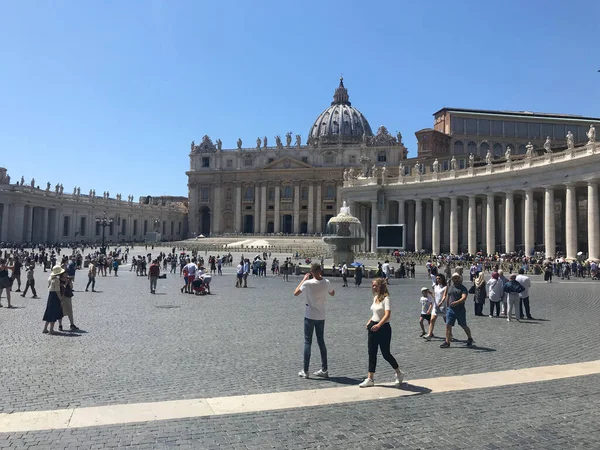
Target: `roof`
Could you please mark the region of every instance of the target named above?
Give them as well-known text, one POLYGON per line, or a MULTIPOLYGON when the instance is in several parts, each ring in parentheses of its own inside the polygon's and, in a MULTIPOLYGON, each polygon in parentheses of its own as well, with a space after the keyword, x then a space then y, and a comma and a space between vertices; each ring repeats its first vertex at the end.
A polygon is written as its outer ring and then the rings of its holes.
POLYGON ((442 112, 451 112, 466 113, 488 115, 514 117, 533 118, 557 119, 579 121, 590 121, 600 122, 600 118, 594 117, 587 117, 578 115, 547 113, 524 111, 513 111, 491 110, 469 109, 444 107, 433 114, 434 116, 442 112))

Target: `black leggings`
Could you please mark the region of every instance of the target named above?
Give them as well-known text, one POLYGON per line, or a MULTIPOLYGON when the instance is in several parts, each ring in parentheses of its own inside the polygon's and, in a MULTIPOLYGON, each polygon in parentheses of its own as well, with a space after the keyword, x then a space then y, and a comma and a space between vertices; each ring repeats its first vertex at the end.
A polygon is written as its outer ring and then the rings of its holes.
POLYGON ((368 372, 375 373, 376 368, 378 348, 380 348, 383 358, 389 362, 393 369, 397 369, 399 367, 397 362, 390 352, 390 347, 392 332, 390 324, 386 323, 379 328, 376 332, 370 331, 370 328, 378 322, 371 321, 369 326, 368 339, 368 343, 369 365, 368 372))
POLYGON ((496 310, 496 316, 497 318, 500 314, 500 301, 494 302, 496 301, 490 301, 490 311, 489 315, 492 316, 494 315, 494 310, 496 310))

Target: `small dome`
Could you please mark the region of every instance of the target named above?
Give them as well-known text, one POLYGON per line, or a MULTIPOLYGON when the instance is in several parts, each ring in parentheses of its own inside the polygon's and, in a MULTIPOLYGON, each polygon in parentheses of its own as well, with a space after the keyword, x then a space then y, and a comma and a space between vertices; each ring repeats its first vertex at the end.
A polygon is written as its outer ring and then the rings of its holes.
POLYGON ((340 141, 345 142, 360 142, 365 134, 366 137, 372 137, 373 133, 367 120, 360 111, 351 106, 349 99, 348 92, 343 83, 343 78, 340 78, 340 84, 335 92, 333 101, 329 107, 319 115, 309 132, 309 143, 315 143, 320 141, 322 143, 335 143, 340 141))

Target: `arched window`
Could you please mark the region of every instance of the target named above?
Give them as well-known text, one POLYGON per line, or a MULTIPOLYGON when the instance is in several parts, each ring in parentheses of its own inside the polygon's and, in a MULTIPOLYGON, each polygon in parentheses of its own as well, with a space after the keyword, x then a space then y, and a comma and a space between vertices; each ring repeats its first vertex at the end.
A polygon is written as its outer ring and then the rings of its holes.
POLYGON ((326 187, 326 191, 325 198, 329 199, 333 199, 335 195, 335 193, 333 185, 329 185, 326 187))
POLYGON ((293 196, 293 191, 291 186, 288 185, 284 187, 283 192, 283 198, 286 199, 291 199, 293 196))
POLYGON ((303 187, 301 191, 301 199, 303 200, 307 200, 308 198, 308 187, 303 187))
POLYGON ((464 145, 462 141, 455 141, 454 146, 454 153, 452 153, 456 155, 460 155, 464 154, 464 145))
POLYGON ((502 146, 500 143, 495 143, 493 147, 493 155, 494 157, 498 157, 502 155, 503 151, 502 146))
POLYGON ((275 196, 275 189, 272 187, 270 187, 268 191, 268 199, 270 200, 274 200, 275 196))
POLYGON ((253 200, 254 195, 254 191, 253 187, 249 186, 245 188, 245 194, 244 198, 247 200, 253 200))
POLYGON ((232 192, 231 188, 227 188, 226 193, 226 200, 231 200, 232 198, 232 192))
POLYGON ((488 143, 487 142, 483 142, 480 146, 480 151, 479 155, 482 157, 484 157, 486 156, 489 149, 490 148, 488 143))
POLYGON ((470 154, 476 155, 477 153, 477 145, 474 141, 470 141, 467 146, 467 153, 470 154))

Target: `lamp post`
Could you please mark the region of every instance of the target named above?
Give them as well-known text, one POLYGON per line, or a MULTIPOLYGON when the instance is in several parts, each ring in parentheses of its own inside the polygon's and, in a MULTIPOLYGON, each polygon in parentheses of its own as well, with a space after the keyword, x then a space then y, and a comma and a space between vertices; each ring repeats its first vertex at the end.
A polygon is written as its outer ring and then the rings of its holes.
POLYGON ((101 248, 100 250, 101 254, 106 254, 105 239, 105 228, 113 223, 113 219, 112 218, 108 218, 106 212, 103 212, 103 216, 95 219, 96 223, 100 225, 102 228, 102 239, 101 248))

